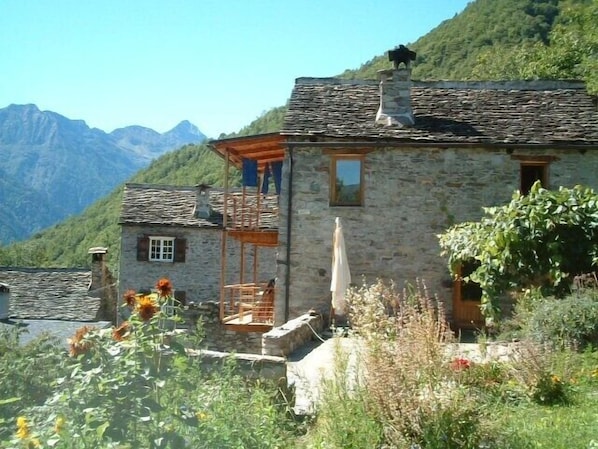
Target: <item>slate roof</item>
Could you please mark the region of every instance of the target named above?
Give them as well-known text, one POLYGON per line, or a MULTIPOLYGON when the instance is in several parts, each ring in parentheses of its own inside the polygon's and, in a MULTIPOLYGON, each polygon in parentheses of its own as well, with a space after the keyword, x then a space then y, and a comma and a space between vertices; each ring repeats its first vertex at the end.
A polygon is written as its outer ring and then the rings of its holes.
POLYGON ((413 143, 545 145, 584 146, 598 147, 598 111, 596 98, 587 94, 583 83, 560 81, 473 82, 430 82, 412 81, 411 98, 416 125, 408 128, 388 127, 374 123, 379 104, 379 86, 377 81, 354 81, 331 78, 298 78, 293 90, 281 134, 289 136, 319 136, 332 138, 377 139, 413 143))
MULTIPOLYGON (((197 187, 142 184, 136 184, 130 183, 125 185, 121 214, 119 224, 124 225, 151 225, 192 227, 221 229, 223 224, 224 198, 224 191, 213 187, 208 191, 210 204, 214 212, 213 216, 208 219, 198 218, 194 213, 196 205, 197 187)), ((277 228, 277 203, 275 195, 267 195, 265 204, 272 213, 262 215, 260 219, 264 228, 277 228)), ((228 205, 228 211, 233 211, 232 205, 228 205)))
POLYGON ((10 291, 10 303, 9 310, 11 318, 24 319, 68 320, 81 321, 94 321, 100 305, 100 298, 89 296, 88 289, 91 283, 91 271, 79 269, 49 269, 0 267, 0 283, 8 284, 10 291))

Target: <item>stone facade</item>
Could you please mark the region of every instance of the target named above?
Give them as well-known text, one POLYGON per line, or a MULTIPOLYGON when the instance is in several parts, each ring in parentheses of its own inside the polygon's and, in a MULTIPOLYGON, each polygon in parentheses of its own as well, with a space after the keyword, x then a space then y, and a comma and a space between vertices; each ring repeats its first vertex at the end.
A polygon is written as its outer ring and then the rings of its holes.
MULTIPOLYGON (((288 215, 288 195, 282 192, 280 208, 278 286, 280 292, 289 291, 289 318, 295 318, 312 308, 330 304, 332 241, 335 216, 342 219, 348 260, 354 285, 373 281, 377 278, 392 279, 400 284, 424 279, 430 294, 435 294, 446 303, 449 319, 451 314, 452 282, 444 259, 440 256, 437 236, 452 224, 479 219, 482 215, 482 207, 506 204, 520 185, 521 159, 551 159, 548 168, 548 187, 582 184, 598 189, 598 152, 558 149, 536 149, 477 148, 473 147, 449 148, 422 146, 367 147, 349 146, 345 149, 305 143, 292 149, 292 185, 288 184, 290 167, 288 154, 283 169, 284 189, 292 195, 292 213, 288 215), (359 149, 371 151, 364 155, 364 205, 360 207, 330 207, 330 178, 331 152, 350 153, 359 149), (286 262, 287 220, 291 221, 290 264, 286 262), (288 265, 290 283, 286 285, 288 265)), ((285 321, 285 294, 279 294, 275 308, 277 326, 285 321)))
MULTIPOLYGON (((185 291, 186 303, 214 300, 218 301, 220 296, 221 262, 221 248, 222 230, 214 228, 161 226, 142 225, 122 225, 119 289, 120 298, 127 289, 141 290, 153 288, 158 279, 165 277, 170 279, 176 291, 185 291), (137 261, 137 238, 144 235, 166 236, 186 239, 186 247, 185 262, 165 262, 137 261)), ((257 251, 259 281, 266 281, 274 277, 276 272, 276 248, 262 248, 257 251)), ((240 281, 240 245, 232 239, 228 239, 226 258, 227 264, 227 283, 235 283, 240 281)), ((245 262, 245 283, 253 279, 253 251, 246 251, 245 262)))

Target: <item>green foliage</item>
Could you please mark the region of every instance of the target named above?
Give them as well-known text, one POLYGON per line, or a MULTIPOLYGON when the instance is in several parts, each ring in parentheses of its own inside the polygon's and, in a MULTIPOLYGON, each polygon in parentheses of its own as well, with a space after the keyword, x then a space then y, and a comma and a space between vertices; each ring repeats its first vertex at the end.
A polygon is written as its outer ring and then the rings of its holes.
MULTIPOLYGON (((52 385, 52 391, 42 406, 23 408, 18 419, 15 414, 5 416, 12 429, 17 428, 10 441, 6 437, 0 447, 24 447, 87 448, 215 448, 261 448, 288 447, 294 426, 280 397, 276 385, 266 382, 250 382, 238 375, 232 362, 210 374, 204 370, 201 357, 188 355, 173 333, 164 333, 163 325, 168 316, 163 306, 172 302, 168 292, 154 296, 137 295, 131 305, 129 320, 117 329, 98 330, 90 327, 80 328, 70 342, 70 358, 63 357, 57 364, 60 374, 52 385)), ((24 358, 19 361, 21 369, 28 373, 37 374, 30 360, 24 358)))
POLYGON ((16 326, 14 330, 0 332, 0 441, 5 440, 11 432, 5 425, 13 420, 20 411, 26 408, 42 404, 52 392, 54 380, 62 374, 60 363, 63 358, 62 352, 57 346, 56 342, 48 336, 41 336, 26 344, 21 344, 21 336, 26 330, 16 326))
MULTIPOLYGON (((472 70, 476 66, 478 57, 485 54, 491 55, 496 48, 513 48, 523 43, 546 42, 551 29, 560 9, 558 0, 479 0, 469 3, 463 12, 444 22, 408 46, 417 52, 417 58, 413 67, 413 79, 453 79, 460 80, 472 78, 472 70)), ((341 77, 353 79, 376 79, 378 70, 391 68, 385 54, 376 57, 364 64, 357 70, 346 70, 341 77)))
POLYGON ((527 300, 517 301, 514 316, 505 326, 511 336, 528 339, 562 349, 567 347, 582 348, 589 346, 598 347, 598 291, 594 289, 583 289, 572 293, 564 298, 542 297, 532 301, 527 300))
POLYGON ((540 41, 533 41, 508 45, 502 45, 486 50, 479 55, 478 61, 472 72, 475 79, 585 79, 589 93, 598 93, 598 31, 596 27, 598 20, 598 0, 570 0, 562 3, 560 16, 549 34, 548 42, 540 41))
POLYGON ((484 208, 485 216, 478 222, 461 223, 450 228, 440 236, 441 255, 448 256, 449 268, 455 273, 459 262, 474 259, 481 264, 468 278, 480 284, 483 292, 482 299, 483 312, 490 317, 497 311, 499 297, 506 292, 535 287, 541 288, 544 294, 553 294, 560 296, 567 293, 574 275, 590 272, 598 265, 598 196, 592 189, 580 186, 570 189, 561 187, 557 190, 544 190, 537 181, 528 195, 514 194, 510 203, 502 207, 484 208))

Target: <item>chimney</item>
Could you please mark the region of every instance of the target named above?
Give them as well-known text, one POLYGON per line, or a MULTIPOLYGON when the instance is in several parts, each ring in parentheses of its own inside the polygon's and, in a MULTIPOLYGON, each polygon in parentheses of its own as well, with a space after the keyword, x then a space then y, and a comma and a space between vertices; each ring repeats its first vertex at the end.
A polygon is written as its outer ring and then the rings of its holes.
POLYGON ((379 109, 376 115, 376 123, 386 126, 408 127, 414 125, 415 121, 412 110, 410 93, 411 85, 411 61, 415 61, 416 53, 401 45, 388 52, 388 59, 393 62, 393 69, 382 70, 378 71, 380 82, 380 104, 379 109), (401 63, 406 67, 400 67, 401 63))
POLYGON ((97 297, 101 295, 101 290, 105 283, 106 266, 107 248, 103 247, 93 247, 88 250, 88 254, 91 254, 91 283, 89 287, 89 292, 90 296, 97 297))
POLYGON ((115 281, 107 265, 107 255, 108 249, 104 247, 93 247, 88 250, 88 254, 91 254, 91 283, 88 289, 89 296, 100 298, 100 307, 96 314, 96 319, 101 320, 108 320, 115 323, 116 317, 116 310, 115 281))
POLYGON ((205 184, 197 184, 196 205, 194 215, 198 218, 202 218, 207 219, 212 216, 212 209, 210 205, 209 196, 209 190, 212 186, 205 184))
POLYGON ((8 285, 4 283, 0 283, 0 320, 4 320, 8 319, 10 314, 9 310, 10 302, 10 289, 8 285))

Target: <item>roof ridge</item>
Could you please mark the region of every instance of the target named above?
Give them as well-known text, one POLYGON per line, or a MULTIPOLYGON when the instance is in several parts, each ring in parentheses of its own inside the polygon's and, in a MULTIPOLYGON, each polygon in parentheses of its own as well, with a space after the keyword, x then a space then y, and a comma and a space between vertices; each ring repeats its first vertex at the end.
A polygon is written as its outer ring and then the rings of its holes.
MULTIPOLYGON (((452 89, 489 90, 535 90, 544 91, 548 90, 579 89, 586 89, 586 83, 580 80, 463 80, 459 81, 451 80, 412 80, 412 87, 452 89)), ((334 77, 300 77, 295 80, 296 85, 377 85, 379 81, 368 79, 346 79, 334 77)))

